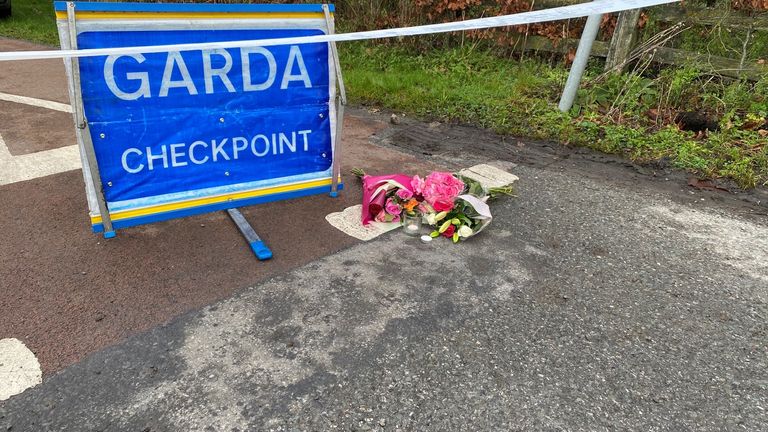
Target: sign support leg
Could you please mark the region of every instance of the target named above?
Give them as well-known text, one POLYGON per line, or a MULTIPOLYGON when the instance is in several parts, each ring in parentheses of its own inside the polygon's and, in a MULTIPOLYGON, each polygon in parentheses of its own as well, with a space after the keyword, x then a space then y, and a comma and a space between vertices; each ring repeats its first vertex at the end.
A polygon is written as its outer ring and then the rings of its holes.
POLYGON ((271 251, 258 235, 242 214, 238 209, 228 209, 227 211, 229 215, 235 223, 242 234, 246 239, 257 258, 261 261, 270 259, 273 256, 271 251))
POLYGON ((341 138, 343 127, 344 110, 345 104, 339 99, 337 102, 337 116, 335 136, 335 140, 336 144, 334 149, 334 153, 332 173, 332 183, 330 195, 332 197, 338 197, 338 185, 340 180, 341 174, 340 153, 341 155, 341 138))
MULTIPOLYGON (((89 171, 96 190, 96 198, 102 222, 104 237, 108 239, 117 236, 112 224, 111 218, 104 194, 103 187, 95 154, 94 146, 83 107, 80 77, 79 60, 75 57, 71 57, 71 78, 74 86, 73 113, 76 127, 79 131, 83 141, 89 171)), ((75 11, 75 6, 73 2, 67 2, 67 17, 70 48, 74 50, 78 49, 75 11)))
MULTIPOLYGON (((333 149, 332 180, 330 197, 338 197, 338 187, 341 175, 341 169, 340 160, 344 112, 344 108, 347 103, 346 92, 337 47, 335 42, 329 42, 329 46, 332 58, 338 86, 339 92, 336 103, 337 109, 336 127, 334 140, 335 144, 333 149)), ((322 6, 326 22, 328 34, 335 34, 335 29, 334 24, 327 4, 323 4, 322 6)))

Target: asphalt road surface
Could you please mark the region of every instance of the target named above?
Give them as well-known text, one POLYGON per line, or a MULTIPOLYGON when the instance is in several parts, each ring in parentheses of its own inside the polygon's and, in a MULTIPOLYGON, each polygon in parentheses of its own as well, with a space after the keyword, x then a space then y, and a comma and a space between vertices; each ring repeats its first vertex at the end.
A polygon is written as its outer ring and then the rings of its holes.
MULTIPOLYGON (((3 63, 0 70, 0 233, 0 338, 20 338, 37 356, 46 377, 94 352, 128 336, 149 329, 183 313, 228 297, 241 288, 354 244, 356 240, 331 227, 323 217, 360 201, 360 188, 350 187, 338 200, 322 196, 244 208, 242 212, 272 249, 276 259, 258 263, 240 233, 224 211, 119 231, 118 238, 108 241, 90 231, 82 172, 71 168, 79 165, 72 116, 57 106, 68 102, 63 63, 59 60, 3 63), (25 103, 2 101, 4 94, 36 99, 25 103), (53 168, 39 171, 47 160, 53 168)), ((350 116, 345 123, 344 171, 361 166, 383 172, 424 169, 425 165, 410 155, 373 145, 368 138, 385 127, 387 118, 371 116, 350 116)), ((0 38, 0 50, 35 49, 35 45, 0 38)))
MULTIPOLYGON (((517 197, 494 203, 494 224, 479 237, 456 246, 442 241, 425 245, 397 231, 363 244, 328 226, 323 216, 360 201, 359 185, 349 177, 342 198, 313 197, 247 208, 244 212, 276 252, 272 262, 258 263, 223 212, 119 231, 117 239, 107 241, 89 232, 81 173, 68 171, 0 184, 0 338, 20 338, 38 357, 43 367, 44 383, 0 404, 0 430, 24 431, 335 430, 517 430, 768 431, 768 223, 765 191, 730 193, 689 188, 685 173, 637 166, 582 150, 498 136, 473 128, 407 120, 391 126, 386 115, 353 109, 345 123, 345 167, 361 166, 372 172, 426 172, 440 166, 450 170, 490 161, 521 176, 517 197)), ((73 145, 65 111, 14 101, 0 107, 15 123, 0 128, 4 143, 12 157, 68 157, 44 152, 73 145), (35 113, 62 118, 37 123, 35 113)), ((66 104, 60 63, 14 67, 16 84, 4 73, 0 92, 66 104)))

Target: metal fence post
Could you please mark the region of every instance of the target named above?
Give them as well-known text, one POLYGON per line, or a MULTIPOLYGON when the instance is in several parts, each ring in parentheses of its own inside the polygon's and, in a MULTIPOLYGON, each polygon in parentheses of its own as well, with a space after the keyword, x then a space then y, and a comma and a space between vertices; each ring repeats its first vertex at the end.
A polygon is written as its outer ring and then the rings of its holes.
POLYGON ((598 15, 592 15, 588 17, 569 75, 559 106, 560 111, 565 112, 569 111, 573 105, 580 82, 590 56, 593 44, 597 36, 602 18, 602 14, 598 15))

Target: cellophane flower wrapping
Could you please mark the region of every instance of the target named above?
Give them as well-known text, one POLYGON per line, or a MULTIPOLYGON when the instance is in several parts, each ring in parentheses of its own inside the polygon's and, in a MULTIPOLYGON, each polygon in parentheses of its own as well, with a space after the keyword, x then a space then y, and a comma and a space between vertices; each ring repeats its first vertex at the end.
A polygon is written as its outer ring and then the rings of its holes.
POLYGON ((367 225, 372 222, 377 220, 377 216, 386 213, 387 197, 387 192, 394 188, 401 189, 405 189, 413 193, 411 186, 411 181, 412 177, 402 174, 395 174, 391 175, 373 176, 366 175, 362 177, 363 186, 362 219, 363 225, 367 225))

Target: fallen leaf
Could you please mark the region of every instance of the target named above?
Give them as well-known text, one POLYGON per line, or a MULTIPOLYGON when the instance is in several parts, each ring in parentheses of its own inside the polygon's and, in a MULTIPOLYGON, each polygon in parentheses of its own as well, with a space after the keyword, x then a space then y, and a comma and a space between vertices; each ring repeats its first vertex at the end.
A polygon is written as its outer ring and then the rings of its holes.
POLYGON ((702 180, 694 177, 690 177, 688 183, 688 185, 697 189, 703 190, 718 191, 731 192, 727 189, 716 185, 712 182, 707 180, 702 180))
POLYGON ((740 127, 744 130, 756 130, 766 122, 762 119, 758 120, 747 121, 740 127))
POLYGON ((644 12, 642 12, 638 20, 638 28, 643 29, 647 23, 649 19, 649 15, 644 12))
POLYGON ((575 59, 576 54, 576 50, 572 48, 568 50, 567 57, 567 62, 568 64, 572 63, 575 59))

